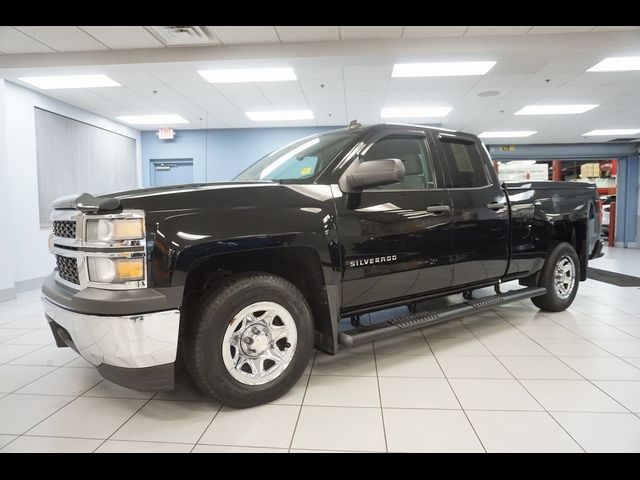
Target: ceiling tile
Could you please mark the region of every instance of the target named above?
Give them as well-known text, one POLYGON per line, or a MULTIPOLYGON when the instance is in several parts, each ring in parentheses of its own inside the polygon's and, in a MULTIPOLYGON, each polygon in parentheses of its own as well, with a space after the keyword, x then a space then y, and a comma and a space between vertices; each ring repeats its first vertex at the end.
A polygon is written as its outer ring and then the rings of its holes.
POLYGON ((524 35, 533 27, 529 26, 470 26, 468 30, 466 31, 465 36, 494 35, 524 35))
POLYGON ((534 26, 529 30, 528 34, 548 34, 571 33, 575 33, 588 32, 594 29, 594 26, 534 26))
POLYGON ((425 94, 424 99, 429 103, 434 103, 449 104, 457 102, 465 96, 469 90, 467 89, 431 89, 425 94))
POLYGON ((347 92, 354 91, 385 90, 387 87, 390 79, 388 78, 345 78, 345 89, 347 92))
POLYGON ((344 92, 311 92, 309 93, 305 93, 305 97, 310 104, 313 105, 320 103, 335 102, 342 102, 344 105, 345 97, 344 92))
POLYGON ((329 79, 343 79, 343 71, 342 67, 330 66, 319 66, 317 67, 296 65, 294 68, 296 75, 299 80, 329 79))
POLYGON ((403 38, 414 38, 437 37, 462 36, 469 27, 467 26, 404 26, 403 38))
POLYGON ((241 44, 264 43, 279 43, 280 41, 275 31, 273 26, 212 26, 211 28, 222 44, 241 44))
POLYGON ((339 30, 338 26, 276 26, 277 33, 282 42, 288 43, 299 42, 322 41, 339 40, 339 30))
POLYGON ((380 39, 392 39, 401 38, 403 27, 401 26, 340 26, 340 40, 357 40, 380 39))
POLYGON ((277 109, 307 109, 308 105, 305 97, 303 94, 279 93, 269 93, 265 95, 269 102, 277 109))
POLYGON ((426 91, 418 90, 390 90, 386 92, 385 99, 385 103, 403 103, 420 102, 424 97, 426 91))
POLYGON ((107 47, 77 27, 75 26, 18 26, 17 29, 56 50, 61 52, 80 51, 92 51, 107 50, 107 47))
POLYGON ((385 99, 386 92, 383 90, 376 91, 356 91, 346 92, 346 95, 345 95, 347 102, 370 102, 374 103, 381 102, 385 99))
POLYGON ((79 26, 82 30, 112 49, 126 49, 155 48, 164 47, 164 45, 152 35, 142 26, 79 26))
POLYGON ((640 26, 596 26, 593 31, 596 32, 615 31, 636 30, 640 30, 640 26))
POLYGON ((339 78, 331 78, 327 79, 303 79, 299 80, 299 84, 305 93, 318 92, 343 92, 345 87, 343 79, 339 78))
POLYGON ((364 78, 379 77, 377 78, 385 77, 390 78, 393 68, 393 63, 388 64, 380 65, 348 65, 343 68, 345 78, 364 78))
POLYGON ((418 77, 414 78, 391 78, 387 87, 389 91, 398 90, 420 90, 425 91, 434 86, 436 81, 436 77, 418 77))
POLYGON ((301 88, 299 83, 295 81, 284 81, 282 82, 266 82, 256 83, 256 85, 262 93, 301 93, 301 88))
POLYGON ((231 95, 254 94, 260 94, 261 92, 254 83, 232 83, 228 84, 215 84, 214 87, 216 90, 224 95, 231 95))
POLYGON ((244 111, 265 110, 271 110, 272 106, 265 96, 266 95, 260 94, 243 94, 239 95, 229 95, 226 97, 240 109, 244 111))
POLYGON ((23 33, 11 27, 0 27, 0 51, 7 54, 18 54, 39 53, 52 52, 52 49, 23 33))

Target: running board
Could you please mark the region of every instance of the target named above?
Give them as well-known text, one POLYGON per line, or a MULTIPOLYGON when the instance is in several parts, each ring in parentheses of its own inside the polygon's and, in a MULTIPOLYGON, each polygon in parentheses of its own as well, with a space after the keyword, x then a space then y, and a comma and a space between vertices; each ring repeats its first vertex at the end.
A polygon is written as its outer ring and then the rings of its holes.
POLYGON ((339 344, 349 347, 401 334, 411 330, 421 328, 464 316, 480 311, 486 310, 492 307, 546 294, 546 287, 529 287, 495 295, 466 301, 460 304, 450 306, 431 312, 426 311, 399 317, 373 325, 354 329, 340 333, 338 338, 339 344))

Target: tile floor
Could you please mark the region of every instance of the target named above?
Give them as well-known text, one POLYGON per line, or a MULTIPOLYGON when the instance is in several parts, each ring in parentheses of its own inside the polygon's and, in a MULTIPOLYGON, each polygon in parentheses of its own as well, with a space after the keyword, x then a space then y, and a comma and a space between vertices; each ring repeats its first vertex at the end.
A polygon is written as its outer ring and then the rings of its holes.
MULTIPOLYGON (((640 288, 622 288, 590 280, 581 284, 577 299, 569 310, 555 314, 538 312, 528 300, 346 351, 333 357, 318 353, 295 388, 274 403, 246 410, 235 410, 204 400, 185 376, 179 376, 176 391, 156 394, 135 392, 104 381, 87 362, 70 350, 56 348, 42 314, 37 290, 21 294, 17 300, 0 303, 0 452, 315 452, 319 451, 408 452, 536 452, 540 451, 585 452, 623 451, 640 452, 640 288)), ((363 320, 376 321, 398 312, 380 312, 363 320)))

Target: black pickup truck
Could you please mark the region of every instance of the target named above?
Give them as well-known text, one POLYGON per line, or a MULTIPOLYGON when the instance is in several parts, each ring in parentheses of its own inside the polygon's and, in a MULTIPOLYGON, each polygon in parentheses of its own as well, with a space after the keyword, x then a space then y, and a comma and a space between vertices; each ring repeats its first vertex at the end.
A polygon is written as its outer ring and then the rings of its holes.
POLYGON ((74 348, 108 380, 138 390, 172 390, 176 362, 179 358, 196 385, 207 394, 230 406, 247 407, 269 402, 284 394, 302 376, 315 348, 328 353, 529 297, 543 311, 561 311, 572 303, 580 281, 586 280, 588 260, 601 255, 601 216, 595 184, 545 181, 500 184, 487 150, 476 135, 413 125, 392 124, 356 126, 307 137, 266 155, 231 182, 144 189, 100 196, 85 194, 60 198, 52 205, 53 232, 48 243, 58 265, 43 286, 44 309, 58 346, 74 348), (407 315, 369 326, 358 325, 359 314, 407 304, 407 315), (463 302, 425 311, 415 308, 419 301, 463 293, 463 302), (497 294, 474 299, 472 290, 494 285, 497 294), (500 283, 517 280, 522 287, 501 294, 500 283))

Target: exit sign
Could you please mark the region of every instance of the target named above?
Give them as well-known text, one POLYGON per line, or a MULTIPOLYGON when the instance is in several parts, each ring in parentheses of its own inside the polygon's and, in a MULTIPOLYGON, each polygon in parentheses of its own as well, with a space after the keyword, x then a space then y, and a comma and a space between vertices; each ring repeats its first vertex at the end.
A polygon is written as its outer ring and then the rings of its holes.
POLYGON ((500 146, 500 150, 503 151, 515 151, 515 146, 513 145, 506 145, 504 146, 500 146))
POLYGON ((174 129, 170 128, 162 128, 158 130, 157 134, 159 139, 163 140, 166 139, 173 139, 175 135, 174 129))

